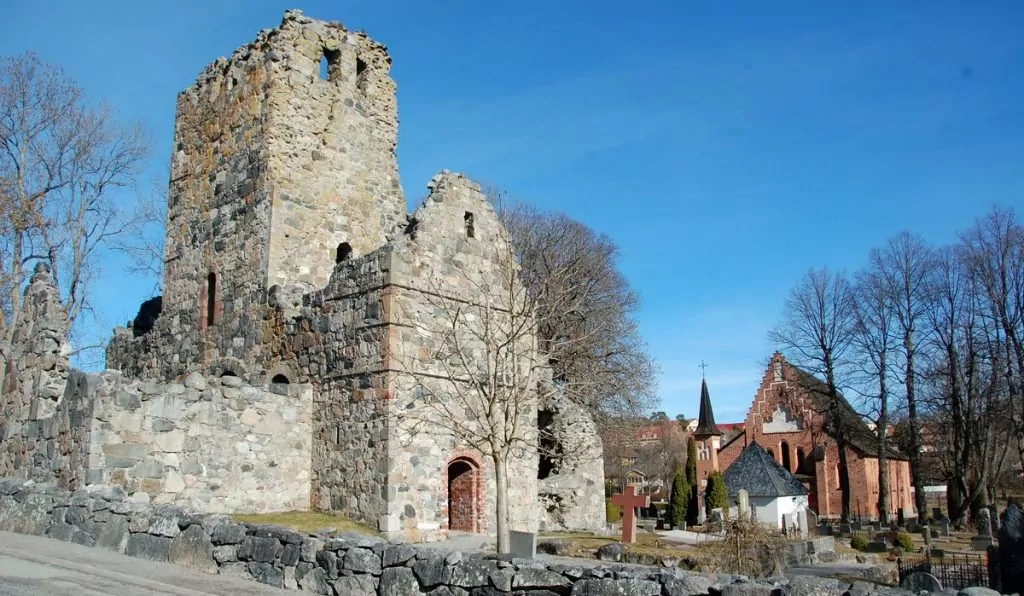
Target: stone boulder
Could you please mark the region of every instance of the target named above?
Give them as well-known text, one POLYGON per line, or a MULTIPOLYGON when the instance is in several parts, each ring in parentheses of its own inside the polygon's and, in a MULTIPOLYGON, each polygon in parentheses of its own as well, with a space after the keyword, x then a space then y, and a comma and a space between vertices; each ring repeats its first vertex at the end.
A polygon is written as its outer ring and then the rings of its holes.
POLYGON ((200 525, 194 523, 173 539, 169 548, 168 557, 168 562, 179 565, 205 573, 218 574, 218 566, 214 558, 214 548, 210 537, 200 525))
POLYGON ((598 549, 597 554, 597 558, 602 561, 621 562, 627 550, 626 546, 621 543, 611 543, 598 549))

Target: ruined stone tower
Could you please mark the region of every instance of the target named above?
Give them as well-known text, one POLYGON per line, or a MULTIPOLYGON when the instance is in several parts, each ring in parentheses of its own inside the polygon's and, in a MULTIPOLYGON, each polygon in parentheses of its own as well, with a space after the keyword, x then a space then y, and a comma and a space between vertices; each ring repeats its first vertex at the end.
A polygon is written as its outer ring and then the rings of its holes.
MULTIPOLYGON (((491 531, 497 475, 480 451, 427 415, 434 404, 452 402, 466 382, 437 351, 446 334, 444 305, 500 313, 510 270, 508 233, 479 186, 461 175, 442 170, 428 185, 430 193, 416 211, 408 216, 396 169, 397 104, 386 48, 363 35, 289 11, 278 29, 261 31, 255 41, 207 67, 193 86, 179 94, 169 197, 164 297, 146 302, 130 328, 117 330, 108 348, 108 367, 122 373, 108 394, 124 395, 117 385, 144 379, 143 395, 168 394, 141 425, 151 436, 131 428, 105 428, 89 441, 115 444, 110 459, 92 458, 89 471, 97 477, 118 479, 131 494, 208 509, 320 508, 338 511, 396 537, 414 541, 440 539, 450 530, 491 531), (171 445, 180 469, 156 460, 149 443, 171 445), (179 432, 188 437, 180 446, 162 435, 179 432), (219 425, 215 439, 205 436, 206 424, 219 425), (166 421, 180 408, 181 428, 166 421)), ((509 520, 514 528, 537 528, 539 495, 543 494, 549 527, 591 529, 603 526, 603 478, 597 434, 584 432, 586 411, 571 416, 569 404, 556 409, 563 422, 555 425, 571 452, 591 454, 580 461, 564 461, 539 490, 538 454, 526 449, 509 463, 509 520)), ((529 445, 536 433, 537 395, 530 392, 508 418, 516 420, 516 441, 529 445)), ((479 362, 487 362, 481 344, 465 348, 479 362)), ((476 314, 459 319, 459 329, 485 320, 476 314)), ((462 413, 444 419, 471 420, 465 405, 462 413)))
POLYGON ((339 24, 313 20, 289 10, 279 28, 261 32, 254 42, 213 63, 178 97, 168 210, 163 318, 175 317, 177 334, 188 345, 171 357, 182 362, 173 372, 180 374, 197 361, 252 358, 261 342, 260 316, 251 307, 264 304, 271 286, 297 286, 306 291, 325 285, 337 261, 366 254, 382 246, 406 213, 396 162, 397 108, 394 83, 389 74, 391 61, 384 46, 339 24))

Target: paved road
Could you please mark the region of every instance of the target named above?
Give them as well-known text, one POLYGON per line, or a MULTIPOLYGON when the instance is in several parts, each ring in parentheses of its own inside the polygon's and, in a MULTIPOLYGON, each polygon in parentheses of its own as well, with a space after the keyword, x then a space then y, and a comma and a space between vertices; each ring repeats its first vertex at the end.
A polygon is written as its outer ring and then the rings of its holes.
POLYGON ((142 596, 169 595, 193 596, 207 594, 231 596, 279 595, 287 592, 254 582, 240 579, 200 574, 173 565, 146 561, 95 548, 90 548, 45 538, 0 532, 0 596, 42 596, 73 595, 77 596, 136 595, 142 596))

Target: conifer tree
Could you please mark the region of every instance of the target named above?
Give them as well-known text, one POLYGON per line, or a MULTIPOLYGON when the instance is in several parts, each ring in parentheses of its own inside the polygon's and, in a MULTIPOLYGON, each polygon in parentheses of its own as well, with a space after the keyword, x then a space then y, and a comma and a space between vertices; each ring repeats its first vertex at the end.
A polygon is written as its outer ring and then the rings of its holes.
POLYGON ((686 520, 689 525, 697 525, 699 510, 699 486, 697 476, 697 450, 695 438, 690 436, 687 442, 686 481, 689 492, 687 496, 687 511, 686 520))
POLYGON ((673 482, 670 500, 670 520, 673 526, 679 528, 684 526, 688 519, 689 501, 691 490, 685 474, 681 471, 677 471, 673 482))
POLYGON ((729 507, 729 502, 727 489, 724 481, 724 477, 720 471, 715 471, 709 474, 708 479, 706 493, 707 506, 709 511, 716 508, 721 508, 725 517, 728 517, 729 507))

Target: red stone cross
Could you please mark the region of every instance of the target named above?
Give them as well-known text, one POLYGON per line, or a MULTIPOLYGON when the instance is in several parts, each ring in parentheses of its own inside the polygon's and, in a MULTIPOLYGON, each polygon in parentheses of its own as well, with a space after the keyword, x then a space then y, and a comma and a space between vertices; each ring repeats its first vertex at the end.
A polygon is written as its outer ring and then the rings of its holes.
POLYGON ((635 507, 648 507, 650 503, 650 497, 647 495, 636 495, 636 485, 627 485, 623 493, 619 494, 613 495, 612 500, 613 504, 623 506, 622 543, 634 543, 636 538, 636 526, 635 507))

